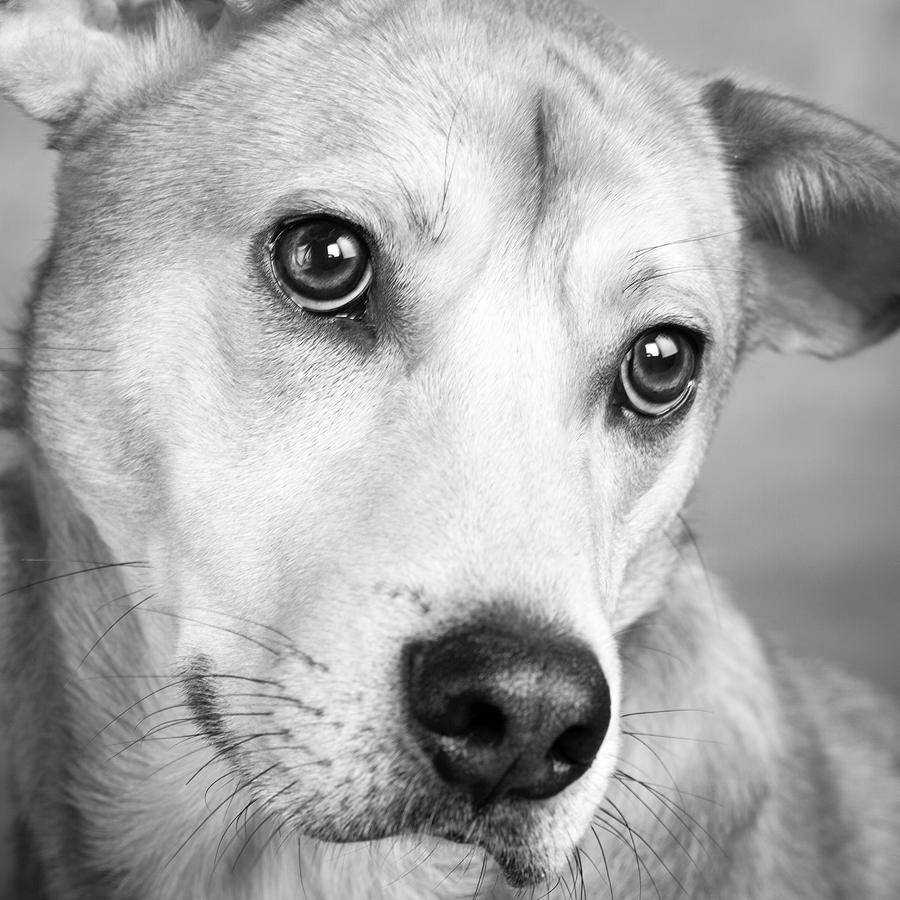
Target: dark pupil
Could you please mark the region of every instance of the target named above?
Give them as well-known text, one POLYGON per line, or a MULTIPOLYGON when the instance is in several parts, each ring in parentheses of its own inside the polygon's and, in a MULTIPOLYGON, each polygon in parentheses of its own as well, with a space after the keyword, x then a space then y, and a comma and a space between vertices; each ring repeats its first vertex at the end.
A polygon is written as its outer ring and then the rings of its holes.
POLYGON ((694 351, 687 338, 673 332, 659 332, 645 335, 636 343, 631 363, 631 375, 634 386, 646 400, 656 403, 665 403, 679 399, 693 376, 694 364, 694 351))
POLYGON ((281 267, 289 283, 301 296, 313 300, 337 300, 351 293, 358 285, 365 272, 368 259, 366 250, 360 239, 346 227, 330 223, 304 223, 285 234, 280 243, 279 252, 281 267))

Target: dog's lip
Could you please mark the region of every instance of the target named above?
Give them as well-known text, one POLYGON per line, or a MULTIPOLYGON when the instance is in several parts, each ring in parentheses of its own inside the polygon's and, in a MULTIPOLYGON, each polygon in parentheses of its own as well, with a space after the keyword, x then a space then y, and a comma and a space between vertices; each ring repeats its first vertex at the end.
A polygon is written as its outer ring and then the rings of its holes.
POLYGON ((315 836, 314 840, 324 844, 332 844, 365 846, 377 842, 408 838, 424 839, 451 844, 455 847, 474 848, 484 853, 496 866, 509 886, 517 890, 533 887, 547 880, 553 874, 550 869, 534 856, 533 848, 525 845, 510 846, 502 840, 491 840, 491 835, 475 830, 467 832, 457 827, 447 827, 417 831, 356 835, 342 839, 331 836, 315 836))
POLYGON ((439 835, 443 839, 451 843, 465 845, 472 845, 472 841, 470 836, 461 831, 451 829, 439 835))
POLYGON ((436 792, 423 789, 416 802, 404 804, 406 827, 399 827, 393 809, 371 812, 354 826, 336 827, 320 820, 313 828, 310 823, 303 823, 298 830, 300 834, 326 844, 360 845, 411 837, 442 842, 457 848, 472 848, 486 855, 509 886, 517 889, 532 887, 554 876, 556 860, 549 859, 535 849, 544 843, 540 838, 541 824, 530 821, 526 813, 535 803, 509 799, 483 809, 475 809, 469 801, 454 792, 436 792), (534 840, 527 839, 536 826, 538 830, 534 840))
MULTIPOLYGON (((474 842, 461 831, 448 830, 439 832, 414 832, 404 836, 412 838, 424 838, 439 842, 444 841, 456 847, 465 847, 474 848, 484 853, 488 859, 494 863, 508 885, 515 890, 532 888, 551 877, 551 871, 537 863, 528 847, 492 847, 489 842, 474 842)), ((341 842, 342 844, 364 846, 371 844, 373 839, 364 839, 357 841, 341 842)), ((382 837, 374 840, 381 841, 389 841, 405 835, 395 835, 391 837, 382 837)))
POLYGON ((491 841, 490 836, 478 835, 472 832, 467 833, 453 828, 435 830, 430 833, 430 837, 446 841, 456 846, 474 847, 486 853, 500 869, 506 881, 511 887, 519 889, 532 887, 546 880, 552 873, 535 859, 532 849, 526 846, 510 846, 501 841, 491 841))

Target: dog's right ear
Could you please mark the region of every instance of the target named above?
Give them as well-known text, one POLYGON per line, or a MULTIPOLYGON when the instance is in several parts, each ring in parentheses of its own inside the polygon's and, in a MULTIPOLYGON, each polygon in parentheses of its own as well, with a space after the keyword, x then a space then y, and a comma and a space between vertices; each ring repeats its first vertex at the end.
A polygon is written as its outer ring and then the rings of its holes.
POLYGON ((144 8, 141 4, 123 3, 121 10, 116 0, 0 0, 0 94, 15 103, 34 118, 52 125, 74 129, 77 120, 90 120, 99 111, 110 108, 145 82, 149 74, 147 63, 151 38, 148 29, 139 28, 134 14, 144 8))
POLYGON ((17 104, 28 114, 42 121, 57 124, 72 116, 82 107, 101 62, 106 56, 120 54, 120 38, 110 31, 116 16, 116 5, 104 3, 91 6, 78 0, 0 0, 0 94, 17 104))
POLYGON ((29 115, 68 133, 115 106, 165 72, 203 54, 213 28, 254 15, 275 0, 127 0, 0 0, 0 94, 20 106, 29 115))

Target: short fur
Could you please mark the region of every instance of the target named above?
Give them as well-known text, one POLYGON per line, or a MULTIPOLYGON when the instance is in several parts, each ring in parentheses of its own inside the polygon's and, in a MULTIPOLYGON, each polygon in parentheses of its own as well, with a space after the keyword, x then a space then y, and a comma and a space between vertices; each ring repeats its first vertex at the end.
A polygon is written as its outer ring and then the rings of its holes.
POLYGON ((890 334, 900 320, 900 151, 857 125, 789 97, 674 73, 599 18, 556 0, 327 0, 193 4, 203 23, 172 7, 153 18, 119 11, 111 0, 10 0, 0 3, 0 91, 52 126, 61 155, 56 231, 30 302, 3 502, 0 717, 0 895, 51 900, 432 898, 566 895, 750 900, 900 897, 900 718, 891 700, 832 670, 794 663, 763 643, 696 562, 680 516, 737 364, 760 344, 838 357, 890 334), (588 773, 548 800, 503 799, 479 809, 439 778, 415 739, 403 690, 403 648, 484 619, 577 635, 601 663, 612 693, 613 723, 588 773), (363 320, 313 317, 287 302, 272 282, 265 247, 280 220, 322 210, 359 224, 376 249, 376 284, 363 320), (672 322, 706 335, 694 397, 666 419, 644 420, 613 402, 621 360, 640 332, 672 322))

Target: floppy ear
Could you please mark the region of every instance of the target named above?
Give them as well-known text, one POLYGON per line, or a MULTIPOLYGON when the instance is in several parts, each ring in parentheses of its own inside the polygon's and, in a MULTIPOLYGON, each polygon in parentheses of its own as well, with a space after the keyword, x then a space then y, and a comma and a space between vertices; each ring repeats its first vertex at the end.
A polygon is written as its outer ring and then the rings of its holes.
POLYGON ((802 101, 759 90, 743 89, 724 79, 708 85, 703 98, 720 128, 724 147, 731 163, 738 206, 748 232, 752 291, 751 340, 779 349, 804 351, 831 358, 848 354, 886 336, 900 325, 900 149, 856 124, 802 101))
POLYGON ((42 121, 74 131, 77 121, 88 120, 135 92, 161 73, 198 54, 204 42, 203 31, 218 22, 225 7, 224 0, 170 0, 164 3, 153 0, 0 0, 0 94, 20 106, 25 112, 42 121))

